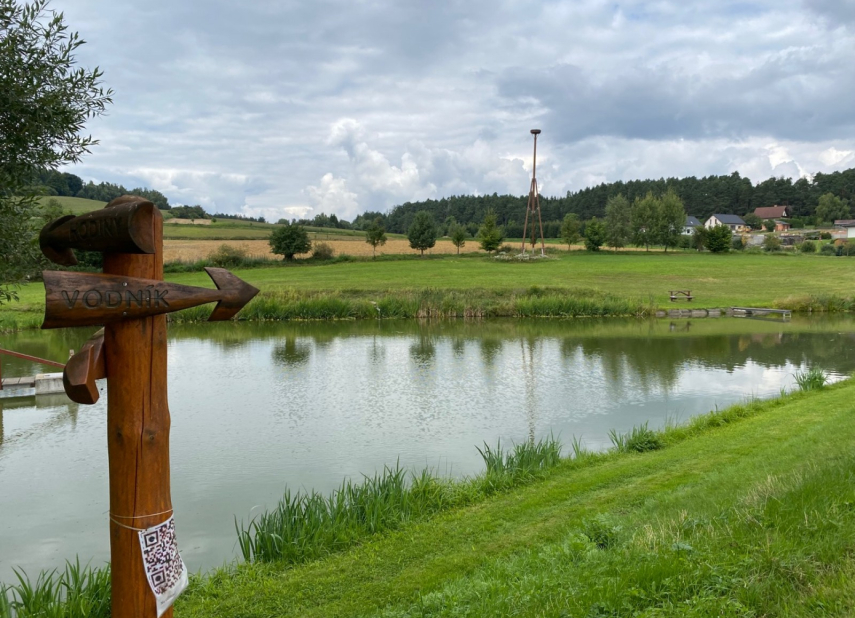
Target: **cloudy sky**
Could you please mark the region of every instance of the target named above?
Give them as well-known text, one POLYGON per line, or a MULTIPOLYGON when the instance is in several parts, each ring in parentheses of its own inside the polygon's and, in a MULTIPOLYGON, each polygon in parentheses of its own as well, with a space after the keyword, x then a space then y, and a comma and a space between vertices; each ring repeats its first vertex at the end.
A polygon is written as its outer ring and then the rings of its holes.
POLYGON ((81 164, 68 169, 84 178, 159 189, 174 203, 202 204, 206 209, 278 218, 327 212, 349 219, 365 210, 384 210, 402 202, 456 194, 527 193, 531 169, 531 128, 543 129, 538 145, 538 178, 543 194, 559 195, 605 181, 652 177, 740 173, 758 181, 773 175, 794 177, 855 166, 855 0, 711 0, 512 2, 501 0, 313 0, 205 0, 54 0, 52 4, 87 41, 77 57, 82 66, 100 66, 115 94, 108 116, 89 123, 88 130, 102 142, 81 164))

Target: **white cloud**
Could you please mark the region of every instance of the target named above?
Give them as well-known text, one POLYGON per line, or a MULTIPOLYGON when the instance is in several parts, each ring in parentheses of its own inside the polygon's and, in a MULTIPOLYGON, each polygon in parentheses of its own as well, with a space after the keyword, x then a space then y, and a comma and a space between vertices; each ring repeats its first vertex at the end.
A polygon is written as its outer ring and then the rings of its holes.
POLYGON ((339 178, 335 178, 330 172, 322 177, 319 186, 308 186, 305 191, 313 205, 311 209, 313 215, 323 213, 331 214, 335 213, 338 217, 353 220, 360 212, 356 194, 348 190, 346 180, 339 178))
POLYGON ((72 171, 85 178, 134 185, 146 182, 176 202, 199 203, 210 209, 291 216, 323 210, 348 218, 365 209, 384 209, 400 202, 464 193, 527 193, 531 158, 530 128, 540 127, 538 176, 545 194, 554 195, 604 181, 651 177, 740 173, 759 181, 773 174, 800 175, 855 166, 855 123, 848 103, 855 98, 855 33, 852 0, 756 0, 738 3, 627 0, 618 4, 604 0, 552 3, 499 0, 418 3, 326 1, 322 3, 252 3, 240 6, 220 0, 205 2, 55 0, 52 5, 88 41, 77 53, 83 66, 101 66, 105 84, 116 90, 110 114, 86 127, 102 143, 72 171), (131 23, 147 36, 128 36, 118 23, 131 23))

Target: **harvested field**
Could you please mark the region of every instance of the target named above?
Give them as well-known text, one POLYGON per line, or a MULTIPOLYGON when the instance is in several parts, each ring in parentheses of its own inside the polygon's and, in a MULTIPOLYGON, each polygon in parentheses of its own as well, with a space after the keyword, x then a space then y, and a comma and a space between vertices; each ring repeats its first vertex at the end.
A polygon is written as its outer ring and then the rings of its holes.
MULTIPOLYGON (((224 241, 220 240, 175 240, 165 239, 164 244, 164 258, 165 262, 178 261, 195 261, 205 258, 223 244, 244 248, 250 257, 259 257, 280 258, 271 252, 267 240, 224 241)), ((372 256, 372 248, 359 236, 351 239, 317 240, 328 244, 334 249, 334 255, 372 256)), ((389 239, 385 245, 377 248, 377 255, 392 254, 417 254, 418 251, 411 249, 407 240, 401 239, 389 239)), ((425 254, 450 254, 458 252, 450 240, 437 240, 436 246, 425 254)), ((480 251, 479 243, 474 239, 466 242, 460 253, 480 251)))

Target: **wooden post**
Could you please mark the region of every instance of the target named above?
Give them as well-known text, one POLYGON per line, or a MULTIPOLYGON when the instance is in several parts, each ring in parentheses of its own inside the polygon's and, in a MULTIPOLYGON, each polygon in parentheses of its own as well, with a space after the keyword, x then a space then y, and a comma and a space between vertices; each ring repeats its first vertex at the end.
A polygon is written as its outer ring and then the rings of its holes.
MULTIPOLYGON (((156 315, 105 325, 105 365, 108 381, 107 441, 109 462, 112 618, 148 618, 156 616, 155 599, 146 579, 137 530, 163 523, 172 513, 169 456, 170 417, 167 398, 166 315, 156 315)), ((157 209, 152 220, 155 253, 148 255, 109 253, 104 254, 104 273, 161 280, 163 275, 162 217, 157 209)), ((164 615, 169 618, 173 616, 171 607, 164 615)))
MULTIPOLYGON (((65 366, 63 380, 68 397, 79 403, 92 404, 98 400, 97 379, 108 377, 107 431, 110 501, 112 618, 154 618, 157 614, 157 601, 146 573, 139 532, 166 522, 172 515, 169 454, 170 415, 167 400, 166 313, 211 302, 217 303, 208 321, 229 320, 259 291, 222 268, 206 268, 217 289, 199 288, 163 282, 163 220, 159 210, 143 198, 124 196, 110 202, 104 209, 76 217, 69 215, 45 225, 40 235, 40 248, 49 259, 64 265, 76 264, 75 249, 104 251, 104 272, 99 274, 45 271, 45 318, 42 328, 60 328, 69 326, 104 325, 103 337, 97 332, 65 366)), ((161 591, 163 604, 171 603, 175 597, 161 591)), ((173 584, 170 594, 179 594, 181 580, 173 584)), ((161 616, 173 617, 171 606, 161 616)), ((181 578, 187 574, 181 564, 181 578)))

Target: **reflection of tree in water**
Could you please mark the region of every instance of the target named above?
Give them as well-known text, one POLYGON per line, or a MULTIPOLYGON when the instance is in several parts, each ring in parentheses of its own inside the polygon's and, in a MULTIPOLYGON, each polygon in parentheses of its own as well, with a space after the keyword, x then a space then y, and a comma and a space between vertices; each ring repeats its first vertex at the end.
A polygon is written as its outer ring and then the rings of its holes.
POLYGON ((462 357, 464 355, 466 339, 462 337, 453 337, 451 341, 451 346, 454 356, 458 358, 462 357))
POLYGON ((496 358, 501 352, 503 347, 503 342, 501 339, 492 337, 485 337, 479 340, 482 359, 487 366, 493 366, 496 358))
POLYGON ((580 348, 586 357, 600 358, 605 376, 612 385, 619 386, 629 375, 636 378, 645 391, 657 386, 665 391, 673 388, 679 378, 681 366, 690 363, 711 368, 732 371, 751 361, 765 367, 781 368, 789 364, 817 366, 829 371, 844 374, 855 370, 855 334, 838 334, 773 333, 753 335, 721 335, 690 337, 617 338, 595 337, 562 339, 561 354, 570 359, 580 348))
POLYGON ((434 338, 428 334, 420 333, 419 336, 409 348, 409 352, 412 359, 417 365, 426 365, 432 363, 436 354, 436 350, 434 338))
POLYGON ((311 354, 311 346, 293 337, 288 337, 275 345, 272 352, 272 356, 275 364, 288 367, 297 367, 306 363, 311 354))

